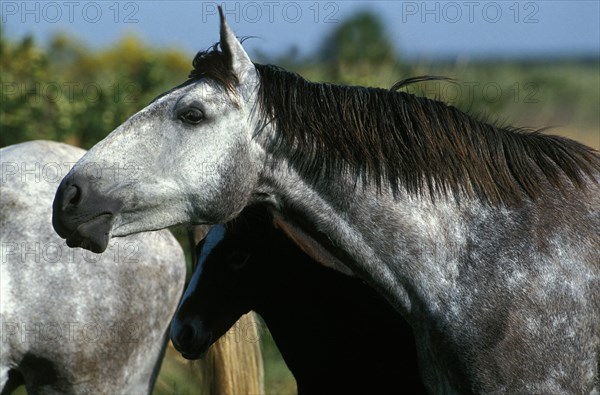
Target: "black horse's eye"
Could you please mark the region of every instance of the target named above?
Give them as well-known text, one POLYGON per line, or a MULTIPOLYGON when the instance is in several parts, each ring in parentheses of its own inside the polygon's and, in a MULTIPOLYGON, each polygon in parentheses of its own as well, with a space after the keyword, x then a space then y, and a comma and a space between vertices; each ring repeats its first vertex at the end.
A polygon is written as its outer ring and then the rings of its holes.
POLYGON ((178 116, 178 118, 182 121, 186 123, 195 125, 200 123, 201 121, 205 119, 204 115, 202 111, 196 108, 188 108, 190 109, 183 110, 178 116))
POLYGON ((234 270, 236 270, 240 269, 246 265, 250 257, 250 254, 243 252, 238 251, 234 251, 229 254, 227 258, 227 263, 230 268, 234 270))

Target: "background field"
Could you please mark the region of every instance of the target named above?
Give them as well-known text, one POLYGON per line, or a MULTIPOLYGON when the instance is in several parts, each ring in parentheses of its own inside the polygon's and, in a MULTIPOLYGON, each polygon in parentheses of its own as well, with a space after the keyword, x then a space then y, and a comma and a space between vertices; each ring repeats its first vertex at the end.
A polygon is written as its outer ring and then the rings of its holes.
MULTIPOLYGON (((317 47, 322 49, 310 56, 271 56, 258 54, 258 61, 275 63, 297 72, 311 80, 389 88, 397 80, 412 76, 428 74, 450 77, 453 81, 435 81, 409 86, 406 91, 438 98, 479 116, 501 123, 536 128, 553 127, 545 132, 570 137, 600 150, 600 64, 597 56, 586 57, 519 60, 497 60, 407 61, 393 49, 379 19, 372 14, 362 13, 353 16, 339 24, 317 47)), ((2 88, 0 119, 0 147, 34 139, 56 140, 89 148, 136 111, 142 108, 160 93, 185 80, 191 67, 191 54, 176 50, 157 48, 131 35, 122 37, 117 43, 107 48, 90 50, 86 44, 66 35, 55 34, 43 47, 31 36, 11 40, 1 33, 0 38, 0 81, 2 88)), ((197 385, 196 363, 187 362, 169 348, 154 394, 193 394, 197 385)), ((265 328, 263 332, 263 347, 265 354, 267 394, 294 394, 295 383, 265 328)))
MULTIPOLYGON (((355 15, 336 25, 329 35, 315 45, 316 51, 309 56, 298 56, 292 49, 287 56, 271 57, 258 51, 255 60, 261 63, 273 63, 299 73, 311 80, 388 88, 399 79, 426 74, 439 75, 452 78, 453 82, 430 82, 412 85, 406 89, 413 93, 438 98, 478 116, 502 123, 536 128, 555 127, 548 132, 569 136, 596 148, 600 147, 599 129, 600 77, 598 54, 584 57, 530 58, 526 60, 493 59, 437 61, 405 60, 394 47, 378 17, 366 12, 355 15)), ((31 35, 13 41, 0 33, 0 73, 1 92, 0 147, 32 139, 48 139, 62 141, 89 148, 160 93, 185 80, 191 68, 191 55, 178 50, 153 47, 132 35, 127 35, 107 48, 92 50, 71 36, 56 33, 41 47, 31 35)))

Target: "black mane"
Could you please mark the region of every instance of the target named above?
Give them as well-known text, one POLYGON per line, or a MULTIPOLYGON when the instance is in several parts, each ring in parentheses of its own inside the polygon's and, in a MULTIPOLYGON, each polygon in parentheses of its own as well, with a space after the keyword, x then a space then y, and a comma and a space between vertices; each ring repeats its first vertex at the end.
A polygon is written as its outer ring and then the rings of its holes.
MULTIPOLYGON (((393 90, 315 83, 275 66, 255 64, 260 78, 259 98, 265 121, 273 123, 278 131, 273 149, 276 155, 285 156, 301 174, 313 181, 346 171, 368 183, 373 181, 379 188, 388 186, 396 193, 401 187, 413 194, 456 195, 462 192, 490 203, 508 203, 520 200, 524 193, 534 199, 540 195, 546 182, 565 192, 570 183, 583 187, 587 177, 593 179, 600 170, 600 157, 597 151, 567 138, 545 135, 537 131, 498 126, 480 121, 458 109, 441 102, 393 90)), ((226 57, 216 46, 209 51, 201 52, 194 59, 191 78, 212 78, 230 90, 238 83, 226 57)))

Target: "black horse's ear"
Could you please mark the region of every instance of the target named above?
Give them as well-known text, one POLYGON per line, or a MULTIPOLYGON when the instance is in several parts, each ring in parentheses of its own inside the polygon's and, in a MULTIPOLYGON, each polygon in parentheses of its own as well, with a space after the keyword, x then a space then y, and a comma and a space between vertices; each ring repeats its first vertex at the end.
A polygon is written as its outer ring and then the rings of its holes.
POLYGON ((249 76, 255 75, 256 72, 255 67, 242 45, 233 32, 227 23, 221 6, 218 7, 220 18, 220 47, 224 54, 229 58, 231 67, 234 73, 242 84, 245 80, 249 76))

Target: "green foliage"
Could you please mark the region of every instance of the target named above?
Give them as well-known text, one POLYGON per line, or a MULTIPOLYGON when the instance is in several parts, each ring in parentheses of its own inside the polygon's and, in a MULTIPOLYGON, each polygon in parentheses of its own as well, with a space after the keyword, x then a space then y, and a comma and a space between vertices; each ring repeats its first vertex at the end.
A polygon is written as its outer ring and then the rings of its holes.
POLYGON ((69 37, 59 35, 54 37, 48 48, 44 50, 36 46, 32 37, 27 37, 18 42, 9 42, 3 35, 0 39, 0 84, 2 88, 0 126, 0 146, 36 139, 45 139, 62 141, 88 148, 104 137, 127 118, 150 102, 156 95, 185 80, 191 67, 190 57, 176 51, 158 50, 147 47, 134 37, 126 36, 112 48, 93 53, 69 37))
POLYGON ((152 394, 153 395, 172 395, 179 394, 183 395, 200 394, 200 388, 202 388, 201 380, 200 361, 189 361, 184 359, 173 347, 168 346, 152 394))

